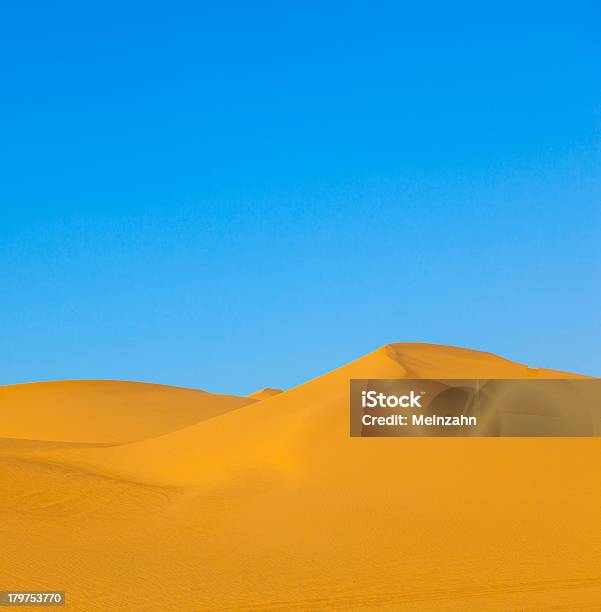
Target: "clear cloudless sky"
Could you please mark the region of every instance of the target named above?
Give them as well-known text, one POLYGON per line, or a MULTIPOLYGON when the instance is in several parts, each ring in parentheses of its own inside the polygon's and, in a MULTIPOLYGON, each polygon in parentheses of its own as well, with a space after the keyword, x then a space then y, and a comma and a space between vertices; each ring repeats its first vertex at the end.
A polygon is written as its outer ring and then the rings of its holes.
POLYGON ((467 2, 127 2, 24 2, 5 3, 0 21, 0 384, 59 379, 130 379, 193 387, 219 392, 247 393, 264 386, 292 387, 392 341, 425 341, 485 350, 532 365, 601 375, 601 4, 597 1, 467 2))

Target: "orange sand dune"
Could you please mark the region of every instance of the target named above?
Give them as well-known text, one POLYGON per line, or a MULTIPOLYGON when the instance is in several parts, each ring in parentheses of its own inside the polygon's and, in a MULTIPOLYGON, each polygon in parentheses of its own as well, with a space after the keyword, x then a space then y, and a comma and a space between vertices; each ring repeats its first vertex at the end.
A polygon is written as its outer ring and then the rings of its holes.
MULTIPOLYGON (((349 379, 354 378, 425 378, 429 377, 466 378, 562 378, 579 376, 539 369, 534 370, 487 353, 427 345, 388 345, 357 361, 293 389, 226 415, 135 444, 102 449, 73 450, 60 455, 58 460, 83 466, 117 477, 144 483, 180 486, 217 483, 254 468, 294 474, 317 451, 316 462, 332 459, 346 453, 350 462, 357 456, 357 441, 349 439, 349 379)), ((377 443, 379 449, 394 448, 377 443)), ((398 442, 398 447, 403 449, 403 442, 398 442)), ((394 455, 398 450, 394 449, 388 453, 394 455)))
POLYGON ((349 438, 348 379, 412 377, 469 378, 568 378, 576 375, 523 366, 486 353, 431 345, 398 344, 386 346, 348 365, 291 390, 161 435, 108 447, 28 448, 25 443, 5 449, 0 457, 0 475, 6 495, 0 501, 1 575, 8 588, 64 588, 73 610, 333 610, 433 610, 598 609, 601 599, 601 489, 598 485, 601 444, 599 439, 349 438))
POLYGON ((62 381, 15 385, 0 387, 0 438, 13 438, 69 442, 119 443, 159 435, 203 420, 242 406, 253 403, 251 399, 225 395, 217 395, 196 390, 153 384, 118 381, 85 381, 62 381))

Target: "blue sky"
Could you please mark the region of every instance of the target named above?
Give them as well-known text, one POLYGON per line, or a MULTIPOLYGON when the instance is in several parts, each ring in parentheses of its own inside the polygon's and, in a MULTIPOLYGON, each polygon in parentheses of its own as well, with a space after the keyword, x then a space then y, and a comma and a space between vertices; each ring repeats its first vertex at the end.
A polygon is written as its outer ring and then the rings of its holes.
POLYGON ((597 2, 416 3, 370 2, 71 3, 13 2, 1 18, 0 175, 0 384, 71 378, 111 378, 149 381, 243 394, 264 386, 291 387, 392 341, 426 341, 488 350, 528 364, 601 375, 601 77, 601 5, 597 2))

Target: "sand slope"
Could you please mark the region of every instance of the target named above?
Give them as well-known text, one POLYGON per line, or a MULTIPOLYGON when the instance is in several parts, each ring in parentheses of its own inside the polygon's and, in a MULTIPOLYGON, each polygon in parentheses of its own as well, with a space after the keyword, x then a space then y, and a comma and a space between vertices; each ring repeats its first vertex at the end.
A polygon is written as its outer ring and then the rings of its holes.
POLYGON ((0 461, 0 478, 7 493, 0 503, 0 534, 3 544, 0 573, 9 588, 65 588, 74 610, 176 610, 231 609, 277 610, 385 609, 594 609, 601 601, 601 546, 599 468, 601 445, 598 439, 351 439, 348 434, 348 380, 352 377, 376 378, 397 377, 565 378, 577 375, 528 368, 486 353, 430 345, 400 344, 386 346, 350 364, 296 388, 191 425, 139 441, 103 447, 5 448, 0 461))

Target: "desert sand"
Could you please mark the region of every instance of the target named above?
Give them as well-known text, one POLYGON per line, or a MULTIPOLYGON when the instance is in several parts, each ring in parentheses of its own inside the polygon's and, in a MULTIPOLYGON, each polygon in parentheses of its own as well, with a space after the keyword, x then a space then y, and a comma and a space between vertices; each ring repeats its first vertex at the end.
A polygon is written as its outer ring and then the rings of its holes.
POLYGON ((599 609, 601 605, 601 489, 599 485, 600 439, 357 438, 349 437, 349 378, 571 378, 579 375, 528 367, 487 353, 425 344, 392 344, 290 391, 240 398, 138 383, 114 382, 50 383, 1 387, 0 500, 0 589, 54 589, 66 591, 67 609, 80 610, 430 610, 599 609))

